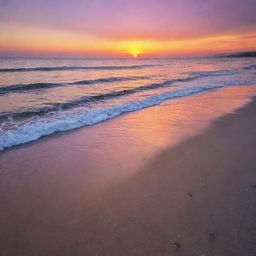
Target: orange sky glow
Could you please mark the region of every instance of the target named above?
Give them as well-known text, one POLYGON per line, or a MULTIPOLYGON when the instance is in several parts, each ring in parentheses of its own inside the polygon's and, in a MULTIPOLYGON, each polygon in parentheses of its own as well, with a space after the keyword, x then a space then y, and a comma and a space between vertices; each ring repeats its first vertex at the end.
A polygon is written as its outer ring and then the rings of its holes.
MULTIPOLYGON (((110 0, 116 8, 120 9, 117 17, 112 17, 108 6, 104 6, 102 0, 83 1, 79 0, 71 5, 65 0, 57 1, 61 6, 57 4, 51 5, 49 1, 38 1, 32 2, 28 0, 24 1, 22 12, 19 12, 18 1, 13 0, 13 5, 6 4, 6 11, 0 23, 0 55, 5 56, 58 56, 91 57, 158 57, 190 55, 204 55, 231 52, 256 50, 256 34, 254 18, 248 18, 245 23, 239 24, 240 10, 238 4, 233 7, 238 9, 229 10, 225 18, 221 17, 224 28, 219 24, 208 23, 203 11, 209 12, 210 20, 213 12, 218 19, 218 13, 206 5, 202 11, 199 3, 197 7, 194 0, 188 0, 195 10, 202 12, 202 16, 199 20, 190 9, 180 9, 180 5, 170 5, 170 1, 163 0, 157 1, 149 0, 147 6, 145 0, 136 1, 132 0, 126 7, 121 5, 122 0, 110 0), (47 22, 43 23, 43 17, 28 14, 32 17, 26 17, 26 13, 38 12, 41 8, 47 22), (89 12, 94 10, 94 14, 85 20, 80 11, 80 7, 89 12), (57 9, 59 6, 63 9, 59 11, 60 19, 52 18, 53 13, 50 8, 57 9), (77 12, 78 19, 73 20, 64 20, 70 6, 71 17, 75 17, 77 12), (138 8, 147 8, 142 10, 137 17, 129 11, 137 4, 136 12, 139 12, 138 8), (174 17, 169 18, 166 13, 164 8, 169 8, 169 12, 176 11, 174 17), (153 17, 159 18, 155 23, 153 17), (155 12, 153 7, 159 7, 155 12), (12 20, 12 16, 17 17, 12 20)), ((244 8, 241 15, 245 15, 250 9, 244 8)))

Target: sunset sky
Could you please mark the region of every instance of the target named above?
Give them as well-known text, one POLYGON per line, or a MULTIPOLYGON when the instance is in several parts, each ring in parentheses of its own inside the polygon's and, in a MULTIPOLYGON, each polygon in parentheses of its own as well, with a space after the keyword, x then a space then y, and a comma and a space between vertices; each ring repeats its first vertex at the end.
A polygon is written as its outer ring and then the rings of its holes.
POLYGON ((149 57, 199 55, 252 50, 256 50, 256 0, 250 0, 0 0, 0 56, 38 56, 91 57, 128 57, 132 56, 149 57))

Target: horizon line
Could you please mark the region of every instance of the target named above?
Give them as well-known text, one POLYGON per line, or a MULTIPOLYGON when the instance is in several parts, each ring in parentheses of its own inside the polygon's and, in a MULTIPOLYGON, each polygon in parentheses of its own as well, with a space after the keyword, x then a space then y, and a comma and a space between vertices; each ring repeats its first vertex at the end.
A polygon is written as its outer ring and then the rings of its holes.
POLYGON ((230 52, 222 53, 224 52, 205 55, 191 55, 183 56, 185 55, 175 56, 171 56, 151 57, 141 57, 139 56, 135 58, 133 57, 75 57, 69 56, 71 57, 59 56, 39 56, 41 55, 35 56, 0 56, 0 58, 21 58, 34 59, 38 58, 47 59, 131 59, 135 60, 144 59, 168 59, 187 58, 198 58, 217 57, 221 57, 221 56, 225 57, 225 55, 239 54, 246 53, 256 52, 256 50, 253 50, 249 51, 242 51, 230 52))

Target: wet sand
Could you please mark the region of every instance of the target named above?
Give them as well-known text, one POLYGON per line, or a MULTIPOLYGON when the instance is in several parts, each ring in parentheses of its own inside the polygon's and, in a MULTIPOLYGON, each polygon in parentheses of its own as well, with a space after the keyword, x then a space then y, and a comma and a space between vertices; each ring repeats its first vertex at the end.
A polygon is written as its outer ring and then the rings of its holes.
MULTIPOLYGON (((103 190, 98 190, 96 194, 89 189, 80 187, 80 192, 69 190, 69 184, 76 183, 69 174, 65 173, 69 179, 54 190, 55 185, 58 181, 56 171, 64 175, 52 165, 53 172, 47 172, 47 184, 43 172, 34 177, 32 173, 38 171, 29 161, 14 161, 17 169, 22 166, 23 174, 12 180, 13 193, 9 193, 10 185, 1 180, 0 243, 0 255, 8 256, 19 255, 52 255, 56 256, 73 255, 137 255, 230 256, 256 256, 256 187, 256 159, 256 100, 233 114, 227 115, 217 120, 201 134, 186 140, 177 146, 161 153, 151 161, 139 172, 103 190), (20 182, 22 175, 26 176, 26 181, 20 182)), ((42 150, 40 160, 42 167, 48 163, 42 150)), ((11 171, 1 168, 1 176, 12 175, 11 171)), ((1 163, 7 166, 8 154, 3 154, 1 163)), ((70 172, 80 168, 73 163, 70 172)), ((75 175, 82 174, 76 170, 75 175)), ((80 175, 80 179, 87 178, 80 175)))

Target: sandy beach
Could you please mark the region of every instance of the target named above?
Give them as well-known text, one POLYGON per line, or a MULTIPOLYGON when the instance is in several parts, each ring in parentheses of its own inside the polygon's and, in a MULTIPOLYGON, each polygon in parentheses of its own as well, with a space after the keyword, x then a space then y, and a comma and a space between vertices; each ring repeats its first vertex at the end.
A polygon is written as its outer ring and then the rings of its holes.
POLYGON ((72 0, 0 0, 0 226, 0 256, 237 256, 256 256, 256 47, 256 0, 213 0, 72 0))
MULTIPOLYGON (((0 249, 1 255, 9 256, 18 255, 61 255, 161 255, 250 256, 256 255, 256 199, 255 154, 256 142, 255 123, 256 100, 234 113, 220 118, 200 134, 189 138, 175 146, 159 153, 147 162, 140 171, 124 177, 115 182, 115 174, 108 165, 107 159, 100 173, 96 171, 97 161, 92 165, 86 159, 91 156, 69 152, 61 156, 69 160, 58 159, 53 146, 61 148, 61 136, 54 139, 50 138, 34 144, 3 152, 0 157, 1 174, 0 249), (81 166, 81 157, 84 161, 84 166, 81 166), (30 156, 32 150, 35 154, 30 156)), ((121 173, 124 168, 121 163, 117 163, 121 173)))

